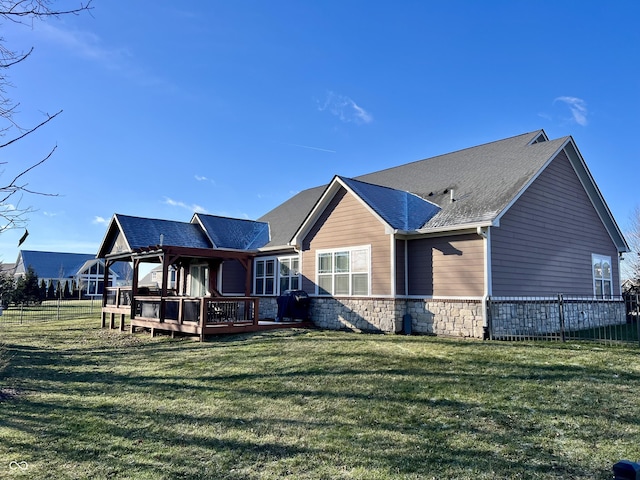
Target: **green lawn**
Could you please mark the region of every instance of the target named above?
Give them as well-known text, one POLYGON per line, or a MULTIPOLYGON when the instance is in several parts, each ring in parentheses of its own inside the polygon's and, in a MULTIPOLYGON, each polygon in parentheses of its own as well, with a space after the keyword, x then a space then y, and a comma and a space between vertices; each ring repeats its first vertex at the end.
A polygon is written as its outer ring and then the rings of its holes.
POLYGON ((526 344, 452 340, 435 338, 295 330, 216 338, 204 343, 99 329, 99 318, 51 323, 0 328, 0 386, 0 478, 54 479, 162 479, 185 478, 220 479, 611 479, 611 466, 620 459, 640 459, 640 349, 633 347, 546 343, 526 344))

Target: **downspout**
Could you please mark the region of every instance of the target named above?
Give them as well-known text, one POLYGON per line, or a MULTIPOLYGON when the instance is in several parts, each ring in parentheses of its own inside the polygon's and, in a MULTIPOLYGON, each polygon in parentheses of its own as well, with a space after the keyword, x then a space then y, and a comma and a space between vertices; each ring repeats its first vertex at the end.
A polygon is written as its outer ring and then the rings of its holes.
POLYGON ((488 300, 491 294, 492 277, 491 276, 491 256, 490 233, 490 229, 488 226, 484 231, 482 227, 477 227, 476 234, 483 238, 484 252, 484 284, 482 302, 483 332, 483 339, 489 339, 488 300))

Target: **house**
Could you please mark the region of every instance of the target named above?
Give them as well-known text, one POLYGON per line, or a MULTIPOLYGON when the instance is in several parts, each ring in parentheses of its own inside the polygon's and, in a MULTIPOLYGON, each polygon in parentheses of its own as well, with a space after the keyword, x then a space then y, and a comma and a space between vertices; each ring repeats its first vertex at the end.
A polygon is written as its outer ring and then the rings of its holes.
MULTIPOLYGON (((562 294, 582 296, 609 301, 621 293, 619 259, 629 248, 571 136, 552 140, 541 130, 352 178, 336 176, 328 184, 302 191, 252 224, 262 234, 232 249, 243 254, 241 269, 234 258, 233 275, 225 271, 225 257, 209 269, 217 277, 209 290, 189 293, 210 294, 214 285, 223 295, 237 284, 238 272, 246 274, 245 295, 259 298, 259 317, 276 318, 278 296, 288 289, 302 289, 311 296, 311 318, 318 327, 400 332, 410 322, 412 331, 483 338, 489 326, 488 300, 552 297, 562 294)), ((218 249, 213 237, 227 234, 225 224, 217 217, 196 214, 181 235, 181 245, 196 249, 189 253, 218 249)), ((116 228, 123 216, 115 215, 98 256, 116 259, 117 235, 134 236, 116 228)), ((165 235, 164 242, 156 236, 138 243, 135 249, 123 246, 124 257, 172 245, 165 235)), ((185 272, 185 283, 208 276, 206 269, 185 272)))
MULTIPOLYGON (((45 285, 53 284, 54 289, 58 287, 59 282, 63 289, 66 282, 70 292, 74 286, 79 286, 85 296, 102 296, 104 288, 104 260, 96 259, 94 254, 67 253, 21 250, 16 261, 14 274, 16 277, 25 275, 30 266, 37 275, 39 283, 44 281, 45 285)), ((128 265, 124 263, 120 263, 109 271, 107 286, 123 285, 130 281, 130 275, 128 265)))

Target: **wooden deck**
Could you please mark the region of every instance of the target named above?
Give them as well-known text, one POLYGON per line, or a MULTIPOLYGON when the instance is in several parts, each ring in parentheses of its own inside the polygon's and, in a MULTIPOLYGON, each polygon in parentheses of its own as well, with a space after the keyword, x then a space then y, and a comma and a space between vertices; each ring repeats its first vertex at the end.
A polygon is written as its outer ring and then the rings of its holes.
POLYGON ((173 337, 177 334, 197 336, 201 341, 207 336, 287 328, 308 328, 314 325, 309 321, 298 321, 278 322, 265 319, 259 321, 259 297, 213 297, 155 296, 149 295, 131 296, 131 288, 111 288, 102 309, 102 327, 116 328, 116 318, 119 317, 119 328, 122 332, 126 329, 125 318, 130 317, 129 326, 132 333, 140 328, 150 330, 152 336, 159 332, 170 333, 173 337))

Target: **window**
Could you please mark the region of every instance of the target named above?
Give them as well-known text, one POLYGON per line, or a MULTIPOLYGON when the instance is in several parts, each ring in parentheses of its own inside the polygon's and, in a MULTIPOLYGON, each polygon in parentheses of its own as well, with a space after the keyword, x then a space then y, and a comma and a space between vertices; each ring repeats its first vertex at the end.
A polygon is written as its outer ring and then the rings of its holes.
POLYGON ((256 259, 254 266, 254 293, 257 295, 278 295, 287 290, 296 290, 300 288, 300 278, 299 263, 300 261, 298 256, 293 256, 289 257, 273 257, 256 259))
POLYGON ((298 290, 300 287, 299 257, 291 257, 289 258, 279 258, 279 280, 280 294, 287 290, 298 290))
POLYGON ((356 247, 326 251, 319 251, 317 255, 317 282, 319 295, 368 296, 370 279, 370 246, 356 247))
POLYGON ((603 298, 611 298, 612 292, 612 274, 611 257, 593 254, 592 257, 592 265, 594 288, 594 293, 596 297, 603 298))
POLYGON ((273 295, 275 292, 275 259, 266 259, 264 260, 256 260, 255 265, 255 286, 254 290, 256 295, 273 295))

